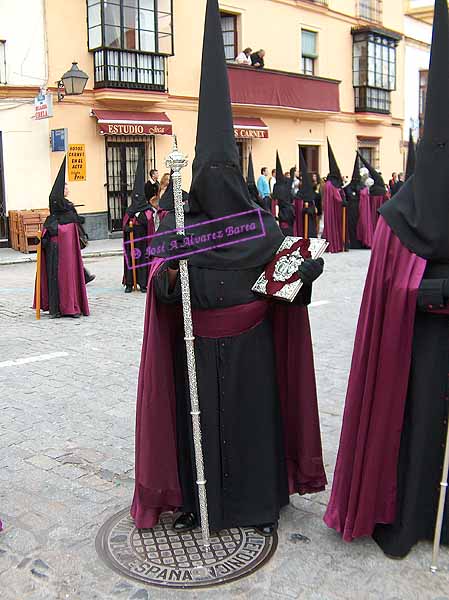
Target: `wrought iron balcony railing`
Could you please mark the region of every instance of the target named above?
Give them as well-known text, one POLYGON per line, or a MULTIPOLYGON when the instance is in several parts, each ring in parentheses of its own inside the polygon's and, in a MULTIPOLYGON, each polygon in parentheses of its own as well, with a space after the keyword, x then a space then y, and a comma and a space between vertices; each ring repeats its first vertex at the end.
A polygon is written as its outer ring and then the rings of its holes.
POLYGON ((104 48, 94 51, 94 72, 95 88, 105 88, 138 89, 164 92, 167 88, 167 65, 166 56, 125 50, 108 49, 104 48))

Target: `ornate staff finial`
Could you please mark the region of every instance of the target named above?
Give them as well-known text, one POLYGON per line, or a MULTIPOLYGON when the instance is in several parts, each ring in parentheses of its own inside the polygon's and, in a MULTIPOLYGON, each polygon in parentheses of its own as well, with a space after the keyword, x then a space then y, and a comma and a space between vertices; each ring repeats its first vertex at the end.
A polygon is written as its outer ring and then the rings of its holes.
POLYGON ((168 156, 166 160, 166 166, 175 173, 180 172, 182 168, 188 167, 188 157, 180 152, 178 148, 177 138, 176 135, 173 135, 173 150, 168 156))

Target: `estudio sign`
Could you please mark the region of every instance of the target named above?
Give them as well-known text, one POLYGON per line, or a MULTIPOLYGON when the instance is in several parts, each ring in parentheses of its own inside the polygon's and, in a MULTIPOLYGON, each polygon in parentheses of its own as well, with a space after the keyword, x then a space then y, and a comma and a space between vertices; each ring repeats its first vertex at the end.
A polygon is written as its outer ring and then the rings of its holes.
POLYGON ((113 122, 103 123, 99 122, 98 124, 100 133, 106 135, 172 135, 172 124, 169 122, 151 123, 153 122, 113 122))

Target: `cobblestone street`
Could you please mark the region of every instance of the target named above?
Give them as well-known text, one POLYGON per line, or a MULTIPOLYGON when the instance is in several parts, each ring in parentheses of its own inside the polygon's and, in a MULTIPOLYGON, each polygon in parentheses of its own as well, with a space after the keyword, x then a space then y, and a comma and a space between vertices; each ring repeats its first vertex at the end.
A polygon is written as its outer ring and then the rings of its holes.
MULTIPOLYGON (((446 547, 441 554, 441 572, 430 575, 431 544, 421 544, 403 561, 390 561, 370 539, 347 544, 321 522, 330 491, 311 497, 294 497, 281 517, 278 550, 268 565, 248 578, 227 586, 198 592, 176 592, 146 587, 121 577, 105 566, 96 554, 95 537, 101 525, 112 515, 130 505, 133 490, 134 416, 145 300, 143 293, 125 295, 120 284, 123 258, 118 256, 88 259, 85 266, 98 276, 88 289, 91 309, 90 318, 51 320, 45 315, 37 322, 31 307, 35 265, 31 263, 0 266, 0 516, 6 529, 0 534, 0 599, 5 600, 167 600, 187 597, 204 599, 307 600, 449 600, 449 553, 446 547)), ((354 335, 369 254, 357 250, 345 255, 327 256, 325 276, 317 283, 310 311, 315 352, 323 440, 327 470, 330 483, 335 462, 354 335)))

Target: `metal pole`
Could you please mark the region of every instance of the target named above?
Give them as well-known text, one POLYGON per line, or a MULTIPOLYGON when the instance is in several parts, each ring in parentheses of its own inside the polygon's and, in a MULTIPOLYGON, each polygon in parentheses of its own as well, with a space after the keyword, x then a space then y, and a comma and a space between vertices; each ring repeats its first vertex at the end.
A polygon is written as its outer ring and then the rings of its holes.
POLYGON ((342 230, 343 248, 343 252, 347 252, 347 235, 346 237, 347 231, 347 211, 346 207, 342 207, 342 224, 343 232, 342 230))
MULTIPOLYGON (((210 540, 209 521, 202 441, 200 412, 196 371, 196 366, 190 292, 190 286, 187 260, 180 260, 180 273, 186 349, 189 381, 194 448, 200 511, 200 519, 204 547, 210 546, 210 540)), ((167 168, 172 170, 176 227, 180 236, 184 236, 184 209, 182 196, 181 175, 181 169, 187 166, 187 157, 178 151, 176 135, 174 137, 174 145, 172 153, 167 157, 166 164, 167 168)))
POLYGON ((445 510, 446 499, 448 486, 449 460, 449 425, 448 425, 445 451, 444 464, 442 472, 440 494, 437 517, 436 521, 434 541, 432 563, 430 569, 432 573, 436 573, 438 569, 438 562, 441 540, 442 529, 445 510))
POLYGON ((134 235, 133 226, 133 222, 131 219, 129 224, 130 228, 130 242, 131 256, 132 268, 133 286, 133 290, 136 291, 137 289, 137 278, 136 267, 135 252, 134 235))

